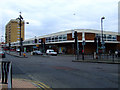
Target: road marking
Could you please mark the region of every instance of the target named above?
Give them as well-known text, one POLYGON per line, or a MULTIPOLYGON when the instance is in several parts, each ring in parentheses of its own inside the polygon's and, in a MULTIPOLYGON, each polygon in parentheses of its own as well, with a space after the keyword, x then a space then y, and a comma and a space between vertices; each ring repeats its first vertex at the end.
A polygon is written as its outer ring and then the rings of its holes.
POLYGON ((24 79, 20 79, 22 80, 31 82, 39 88, 42 88, 42 90, 52 90, 52 88, 51 88, 45 84, 41 82, 37 81, 30 80, 24 79))
POLYGON ((48 89, 52 90, 50 87, 41 82, 38 82, 34 81, 32 82, 39 86, 43 88, 50 88, 48 89))

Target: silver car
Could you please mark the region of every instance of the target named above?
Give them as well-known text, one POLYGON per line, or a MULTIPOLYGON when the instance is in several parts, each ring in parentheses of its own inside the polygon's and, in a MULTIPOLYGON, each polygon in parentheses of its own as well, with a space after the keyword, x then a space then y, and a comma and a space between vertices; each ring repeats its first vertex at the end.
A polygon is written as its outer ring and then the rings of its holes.
POLYGON ((40 51, 37 50, 33 51, 33 55, 42 55, 44 54, 40 51))

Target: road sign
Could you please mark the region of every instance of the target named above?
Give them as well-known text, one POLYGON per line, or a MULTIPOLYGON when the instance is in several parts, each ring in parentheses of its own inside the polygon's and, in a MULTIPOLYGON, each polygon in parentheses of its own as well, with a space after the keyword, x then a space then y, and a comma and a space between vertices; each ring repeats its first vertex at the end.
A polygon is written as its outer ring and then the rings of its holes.
POLYGON ((103 42, 102 40, 101 44, 105 44, 104 40, 103 42))
POLYGON ((82 45, 85 45, 85 41, 84 42, 83 40, 82 45))
POLYGON ((105 46, 102 46, 101 49, 105 49, 105 46))

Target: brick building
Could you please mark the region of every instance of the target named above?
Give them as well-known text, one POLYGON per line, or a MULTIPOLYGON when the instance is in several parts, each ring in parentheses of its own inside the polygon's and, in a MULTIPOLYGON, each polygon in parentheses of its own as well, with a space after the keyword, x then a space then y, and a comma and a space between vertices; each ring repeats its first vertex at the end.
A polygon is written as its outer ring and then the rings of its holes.
MULTIPOLYGON (((96 52, 96 44, 94 42, 94 38, 98 36, 101 38, 102 34, 101 36, 101 31, 99 30, 83 29, 76 29, 74 30, 69 30, 60 32, 47 35, 41 36, 36 37, 37 41, 37 43, 34 42, 35 38, 27 39, 23 41, 23 44, 24 48, 25 48, 30 51, 37 49, 42 50, 44 48, 46 50, 51 48, 52 49, 53 49, 59 53, 74 54, 75 51, 74 46, 75 41, 73 37, 74 33, 74 31, 77 31, 79 47, 80 52, 82 50, 82 46, 83 38, 85 39, 85 45, 84 47, 85 53, 91 53, 96 52), (41 41, 43 42, 41 45, 41 41)), ((108 53, 110 49, 111 50, 113 51, 117 50, 120 50, 120 34, 119 36, 117 32, 113 32, 105 31, 103 33, 103 38, 105 42, 105 53, 108 53)), ((14 42, 13 44, 12 42, 12 47, 16 47, 15 48, 19 47, 19 43, 18 42, 14 42)), ((99 50, 101 49, 101 45, 99 45, 99 50)))
MULTIPOLYGON (((8 43, 20 41, 20 31, 19 20, 13 19, 12 19, 6 24, 5 31, 5 39, 6 43, 8 43)), ((24 41, 24 21, 22 21, 21 32, 21 39, 22 37, 24 41)))

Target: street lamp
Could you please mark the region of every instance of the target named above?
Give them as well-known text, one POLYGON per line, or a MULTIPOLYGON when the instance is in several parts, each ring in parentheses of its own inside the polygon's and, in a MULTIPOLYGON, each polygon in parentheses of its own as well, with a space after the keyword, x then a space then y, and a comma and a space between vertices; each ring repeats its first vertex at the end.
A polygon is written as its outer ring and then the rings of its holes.
POLYGON ((22 15, 21 17, 21 11, 20 14, 18 18, 15 20, 19 20, 20 22, 19 21, 20 31, 20 55, 21 57, 22 45, 22 41, 23 39, 21 37, 21 28, 22 24, 21 23, 23 19, 22 15))
MULTIPOLYGON (((21 38, 21 29, 22 23, 21 22, 23 21, 23 17, 21 15, 21 11, 20 14, 18 18, 15 20, 19 20, 20 22, 19 21, 20 31, 20 57, 21 55, 21 51, 23 51, 23 45, 22 44, 23 38, 21 38)), ((29 24, 29 22, 26 22, 26 24, 29 24)))
POLYGON ((105 49, 104 43, 105 45, 103 38, 103 19, 105 19, 105 17, 102 17, 101 20, 101 28, 102 40, 101 44, 102 46, 102 53, 104 53, 104 47, 105 49))

